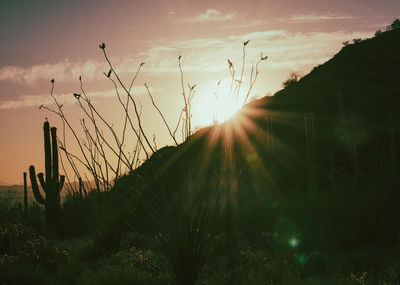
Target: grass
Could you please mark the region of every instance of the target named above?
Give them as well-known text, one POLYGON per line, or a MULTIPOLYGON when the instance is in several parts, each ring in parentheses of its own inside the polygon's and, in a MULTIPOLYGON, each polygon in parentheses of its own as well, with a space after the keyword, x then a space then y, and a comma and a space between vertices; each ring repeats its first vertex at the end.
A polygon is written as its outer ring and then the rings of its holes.
MULTIPOLYGON (((94 192, 85 197, 74 195, 68 196, 63 204, 62 212, 64 229, 59 232, 57 237, 44 237, 39 234, 45 223, 39 220, 36 225, 29 225, 24 217, 12 217, 13 207, 8 207, 10 215, 2 215, 3 221, 9 219, 7 233, 13 232, 13 249, 7 252, 0 245, 0 275, 7 284, 35 284, 29 281, 47 284, 172 284, 265 284, 399 284, 398 244, 388 241, 396 233, 392 229, 396 223, 390 225, 385 217, 385 227, 380 227, 378 237, 369 214, 378 208, 364 208, 365 203, 369 204, 375 198, 367 193, 354 193, 342 199, 348 189, 337 189, 335 193, 323 192, 314 198, 294 197, 273 210, 274 214, 268 217, 264 225, 257 224, 250 228, 245 225, 254 221, 258 211, 268 210, 265 205, 257 210, 252 203, 242 207, 252 207, 253 211, 237 208, 242 214, 241 219, 232 218, 235 225, 228 236, 226 228, 220 226, 224 219, 224 207, 217 212, 210 201, 223 201, 222 197, 208 196, 192 196, 189 186, 176 189, 177 196, 164 197, 162 188, 155 194, 147 187, 137 191, 121 180, 114 191, 102 193, 94 192), (41 262, 33 264, 26 254, 35 254, 41 262), (82 223, 80 230, 74 230, 74 223, 82 223), (363 216, 366 223, 360 222, 363 216)), ((393 212, 388 201, 380 201, 388 207, 387 213, 380 213, 384 217, 393 212)), ((0 241, 4 245, 4 227, 2 227, 0 241)), ((370 189, 381 184, 381 176, 370 189)))

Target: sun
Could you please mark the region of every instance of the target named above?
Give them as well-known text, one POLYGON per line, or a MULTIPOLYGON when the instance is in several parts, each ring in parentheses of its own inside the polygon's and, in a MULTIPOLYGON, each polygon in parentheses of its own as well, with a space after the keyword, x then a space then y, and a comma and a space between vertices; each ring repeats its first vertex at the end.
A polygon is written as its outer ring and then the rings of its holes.
POLYGON ((204 126, 223 123, 235 116, 235 115, 243 105, 243 96, 239 96, 239 94, 235 94, 234 89, 230 85, 228 80, 225 82, 219 81, 218 83, 210 84, 195 96, 198 96, 194 101, 193 112, 196 125, 204 126))
POLYGON ((218 123, 222 123, 232 118, 243 105, 243 102, 236 97, 232 94, 228 94, 231 92, 223 92, 219 94, 219 96, 215 98, 215 105, 214 120, 218 123))

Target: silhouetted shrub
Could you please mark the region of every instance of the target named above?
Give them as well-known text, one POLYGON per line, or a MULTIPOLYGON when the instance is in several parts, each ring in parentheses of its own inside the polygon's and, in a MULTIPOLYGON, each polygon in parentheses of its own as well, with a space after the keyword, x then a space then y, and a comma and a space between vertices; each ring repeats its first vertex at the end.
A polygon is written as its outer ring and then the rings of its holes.
POLYGON ((399 29, 400 29, 400 19, 396 19, 391 23, 392 24, 386 27, 386 31, 394 30, 399 29))
POLYGON ((14 224, 8 223, 0 226, 0 254, 17 255, 23 248, 26 243, 31 240, 36 238, 36 235, 32 229, 28 227, 21 224, 14 224))
POLYGON ((376 31, 374 35, 376 37, 380 36, 383 32, 380 30, 380 29, 376 31))
POLYGON ((299 72, 291 72, 288 77, 283 83, 282 81, 282 85, 285 89, 286 88, 296 83, 300 80, 301 76, 299 72))

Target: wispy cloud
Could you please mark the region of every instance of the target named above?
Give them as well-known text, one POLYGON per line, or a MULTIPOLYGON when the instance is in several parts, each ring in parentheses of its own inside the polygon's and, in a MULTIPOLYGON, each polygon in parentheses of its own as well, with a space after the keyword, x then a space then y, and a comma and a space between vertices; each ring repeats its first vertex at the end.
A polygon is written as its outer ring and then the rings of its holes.
POLYGON ((67 59, 58 63, 48 64, 44 64, 27 67, 7 66, 0 69, 0 81, 5 81, 7 80, 24 84, 32 85, 40 81, 48 81, 56 76, 57 82, 67 82, 77 80, 80 75, 85 76, 86 79, 91 80, 106 70, 107 66, 104 62, 98 62, 89 60, 84 62, 78 61, 71 61, 67 59))
MULTIPOLYGON (((55 103, 49 94, 30 94, 28 95, 20 95, 17 99, 13 100, 8 100, 0 103, 0 109, 12 109, 26 107, 38 107, 42 105, 50 105, 55 103)), ((55 96, 60 104, 64 105, 68 104, 72 104, 76 102, 76 98, 74 98, 73 93, 64 94, 56 94, 55 96)), ((89 98, 101 98, 110 97, 115 95, 115 90, 109 90, 105 91, 89 92, 87 94, 89 98)))
POLYGON ((237 14, 231 13, 224 14, 219 11, 215 9, 209 9, 203 13, 197 15, 193 17, 184 19, 185 22, 197 23, 202 22, 200 23, 209 22, 221 22, 235 19, 237 14))
MULTIPOLYGON (((145 62, 142 76, 151 85, 153 94, 166 87, 162 85, 179 77, 178 56, 182 54, 182 64, 185 74, 185 79, 192 83, 220 79, 229 74, 227 63, 228 58, 235 64, 240 65, 241 61, 243 41, 251 40, 246 49, 246 68, 259 59, 261 51, 270 58, 263 65, 265 72, 276 72, 287 73, 291 70, 297 70, 307 74, 313 67, 324 62, 338 52, 344 41, 354 38, 365 38, 373 35, 370 33, 357 32, 349 33, 340 31, 332 32, 293 33, 286 30, 262 30, 254 32, 227 36, 223 37, 196 38, 185 40, 167 40, 153 44, 148 50, 139 55, 130 55, 115 59, 111 59, 118 73, 129 79, 131 74, 136 71, 138 64, 138 59, 145 62)), ((13 66, 0 68, 0 80, 20 82, 24 84, 32 84, 45 80, 55 77, 57 82, 76 83, 80 74, 86 82, 91 81, 91 85, 106 91, 89 92, 90 97, 97 98, 115 95, 115 90, 107 90, 110 86, 105 85, 99 86, 96 79, 105 80, 102 72, 109 70, 105 62, 87 61, 65 61, 53 64, 39 65, 25 68, 13 66)), ((42 94, 24 95, 0 101, 0 109, 39 106, 43 104, 51 104, 52 100, 48 93, 42 94)), ((73 102, 72 92, 58 95, 65 105, 73 102)), ((145 94, 144 86, 136 86, 134 94, 139 96, 145 94)), ((32 92, 32 88, 27 85, 25 94, 32 92)), ((62 92, 70 90, 64 87, 62 92)))
POLYGON ((263 22, 259 20, 254 20, 248 21, 250 20, 246 20, 239 23, 235 23, 230 25, 226 25, 221 28, 226 29, 239 29, 252 28, 259 27, 263 25, 263 22))
POLYGON ((227 59, 240 63, 242 53, 241 51, 243 42, 247 40, 251 41, 246 53, 247 63, 257 60, 260 56, 260 52, 269 56, 268 67, 281 69, 285 68, 300 69, 307 65, 315 65, 323 62, 335 54, 340 48, 343 41, 355 38, 365 38, 371 36, 371 33, 355 32, 353 33, 335 32, 292 33, 285 30, 268 30, 216 38, 208 38, 194 39, 182 41, 167 41, 159 45, 155 45, 145 53, 148 71, 155 72, 170 72, 177 69, 177 56, 181 54, 185 71, 212 72, 216 72, 226 69, 227 59))
MULTIPOLYGON (((38 107, 42 105, 49 106, 55 103, 52 97, 48 94, 37 94, 21 95, 17 98, 13 100, 7 100, 0 103, 0 110, 12 109, 28 107, 38 107)), ((91 101, 103 98, 116 97, 116 93, 115 89, 109 89, 109 90, 90 92, 86 92, 87 96, 91 101)), ((68 105, 76 103, 76 99, 73 95, 73 93, 64 93, 60 94, 54 94, 58 102, 63 105, 68 105)), ((147 96, 147 89, 143 86, 136 86, 132 92, 135 97, 147 96)), ((153 95, 156 95, 161 93, 165 90, 151 85, 150 89, 153 95)), ((123 96, 126 96, 123 88, 119 88, 118 92, 123 96)))
POLYGON ((288 20, 293 21, 297 23, 312 23, 325 21, 338 20, 348 20, 355 19, 356 17, 349 15, 344 15, 324 14, 310 13, 308 14, 295 14, 288 18, 288 20))
MULTIPOLYGON (((95 61, 91 60, 83 61, 71 61, 67 59, 63 61, 50 64, 42 64, 29 67, 11 66, 0 68, 0 84, 4 81, 8 81, 18 83, 22 85, 33 86, 44 82, 48 82, 54 78, 57 83, 67 83, 78 82, 79 75, 80 77, 81 75, 85 82, 91 81, 102 80, 105 78, 103 73, 108 71, 109 67, 106 61, 95 61)), ((118 73, 129 73, 134 74, 136 71, 140 63, 140 59, 133 55, 129 55, 119 58, 111 58, 112 65, 118 73)))

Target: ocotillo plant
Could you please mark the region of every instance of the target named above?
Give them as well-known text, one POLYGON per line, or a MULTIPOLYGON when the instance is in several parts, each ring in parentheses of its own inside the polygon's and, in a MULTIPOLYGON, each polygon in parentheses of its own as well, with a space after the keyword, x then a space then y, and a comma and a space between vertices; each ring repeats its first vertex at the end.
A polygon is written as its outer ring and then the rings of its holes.
POLYGON ((57 136, 56 133, 57 129, 55 127, 51 128, 47 120, 44 124, 44 138, 45 160, 45 172, 46 176, 45 179, 43 173, 38 174, 39 181, 45 194, 45 197, 42 196, 36 178, 35 169, 33 165, 29 166, 30 177, 33 193, 37 202, 45 206, 45 212, 46 224, 49 229, 54 229, 58 219, 60 211, 60 193, 64 183, 65 176, 59 175, 58 154, 57 136), (52 139, 50 140, 50 131, 52 139))
MULTIPOLYGON (((110 80, 115 89, 116 97, 123 110, 124 118, 123 124, 113 124, 108 122, 91 101, 83 86, 83 79, 79 76, 81 93, 72 93, 84 117, 79 120, 84 135, 80 135, 73 126, 72 122, 65 112, 61 104, 53 93, 54 89, 54 79, 51 80, 51 89, 50 94, 56 105, 55 110, 42 104, 38 109, 44 109, 60 117, 65 127, 59 142, 59 146, 74 175, 78 177, 86 177, 82 183, 88 191, 93 187, 84 173, 79 173, 78 169, 81 165, 92 177, 98 191, 109 191, 117 180, 125 174, 134 171, 143 161, 143 152, 148 160, 151 154, 157 151, 155 136, 153 136, 153 145, 147 131, 142 124, 142 105, 132 89, 134 83, 144 63, 140 64, 129 86, 124 83, 108 57, 106 46, 103 42, 100 47, 108 64, 108 71, 103 74, 110 80), (76 154, 71 153, 65 142, 69 132, 73 137, 80 153, 76 154), (128 141, 130 130, 137 139, 133 144, 128 141), (122 126, 122 133, 117 132, 114 125, 122 126), (124 90, 125 95, 119 91, 124 90)), ((177 131, 182 130, 182 143, 193 134, 192 117, 192 100, 195 94, 197 84, 185 86, 184 74, 180 55, 178 61, 183 100, 184 105, 179 114, 178 120, 174 128, 167 121, 165 116, 158 106, 150 91, 149 85, 145 84, 146 89, 152 104, 160 116, 172 139, 177 146, 180 142, 177 138, 177 131)), ((229 69, 231 76, 231 86, 230 95, 235 96, 235 101, 241 105, 247 103, 259 73, 259 64, 269 58, 262 54, 257 63, 252 65, 248 90, 241 91, 241 86, 246 77, 244 73, 245 68, 246 46, 250 43, 246 40, 243 44, 243 54, 241 72, 237 77, 235 73, 235 65, 228 59, 229 69)), ((68 187, 75 184, 69 178, 70 171, 64 169, 63 156, 60 156, 60 163, 65 173, 68 187)), ((215 95, 218 100, 218 91, 215 95)), ((271 135, 271 144, 273 140, 271 135)))

